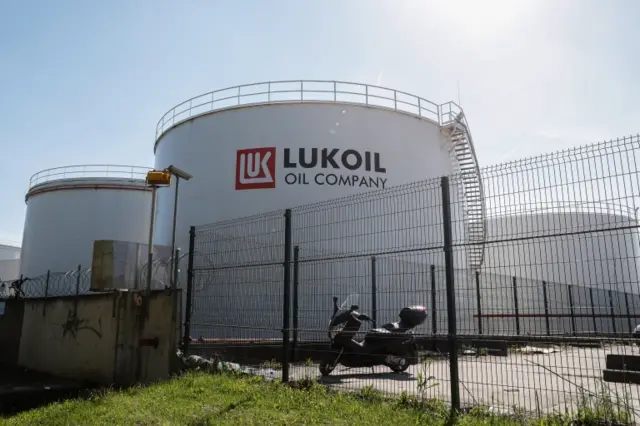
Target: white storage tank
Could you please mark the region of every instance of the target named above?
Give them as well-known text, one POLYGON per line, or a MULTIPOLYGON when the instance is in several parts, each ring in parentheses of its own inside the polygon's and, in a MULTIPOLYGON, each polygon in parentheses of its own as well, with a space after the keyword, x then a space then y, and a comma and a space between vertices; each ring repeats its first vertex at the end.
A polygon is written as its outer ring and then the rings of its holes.
MULTIPOLYGON (((460 223, 463 215, 468 228, 458 230, 458 240, 482 241, 484 234, 482 218, 484 211, 480 179, 472 141, 462 110, 453 103, 439 105, 408 93, 362 84, 327 81, 289 81, 260 83, 220 90, 192 98, 171 109, 158 123, 155 150, 155 169, 162 169, 173 165, 193 175, 193 179, 180 184, 177 238, 179 246, 186 250, 189 226, 205 224, 303 205, 447 175, 460 171, 468 173, 463 186, 455 190, 454 199, 463 191, 468 195, 460 198, 462 208, 456 214, 460 223)), ((156 244, 169 244, 171 240, 174 192, 163 188, 158 195, 156 244)), ((482 250, 479 246, 471 256, 471 267, 479 267, 482 261, 482 250)), ((435 215, 431 223, 442 223, 435 215)), ((442 212, 434 207, 433 212, 439 216, 442 212)), ((439 205, 438 199, 431 199, 434 206, 439 205)), ((406 244, 424 244, 418 240, 406 244)), ((383 216, 383 211, 371 212, 383 216)))
POLYGON ((80 265, 84 268, 91 268, 93 240, 119 240, 147 244, 150 224, 151 190, 144 182, 148 168, 132 166, 96 165, 82 165, 56 168, 42 171, 32 176, 29 189, 25 197, 27 208, 22 245, 20 274, 30 278, 44 275, 48 272, 61 273, 74 270, 80 265))
POLYGON ((0 244, 0 260, 10 260, 19 259, 21 250, 20 246, 17 246, 5 244, 0 244))
POLYGON ((636 228, 638 224, 634 210, 620 205, 568 202, 544 207, 537 207, 535 212, 494 216, 487 219, 487 245, 485 249, 486 259, 484 270, 488 272, 536 280, 640 294, 638 285, 640 250, 640 237, 636 228), (494 243, 505 239, 513 241, 494 243))
POLYGON ((530 212, 520 206, 498 212, 487 219, 487 243, 485 249, 485 260, 482 270, 482 304, 485 333, 515 333, 516 308, 513 288, 516 287, 521 328, 522 333, 543 334, 547 332, 546 314, 549 315, 549 332, 553 334, 630 332, 635 327, 636 317, 640 312, 640 238, 636 213, 632 208, 616 204, 576 202, 558 202, 537 206, 530 212), (548 306, 545 312, 545 297, 548 306))
MULTIPOLYGON (((191 180, 180 183, 176 234, 178 246, 187 251, 189 227, 271 212, 348 196, 363 197, 349 206, 347 201, 328 212, 326 206, 305 212, 293 209, 293 244, 300 246, 300 256, 307 259, 323 254, 331 257, 442 245, 442 207, 439 180, 413 185, 409 183, 464 172, 466 178, 455 181, 452 192, 455 241, 484 241, 484 204, 481 182, 471 136, 462 109, 453 103, 438 104, 404 92, 362 84, 326 81, 262 82, 220 90, 192 98, 169 110, 158 123, 155 150, 155 169, 164 169, 172 164, 194 176, 191 180), (368 194, 404 185, 394 191, 394 198, 368 194), (358 230, 350 229, 364 214, 372 219, 365 224, 360 220, 358 230), (355 232, 364 237, 346 238, 355 232), (341 220, 331 220, 330 214, 338 215, 341 220)), ((196 299, 192 323, 202 325, 191 333, 217 337, 255 337, 256 328, 281 328, 282 288, 280 267, 284 220, 281 215, 217 229, 215 236, 200 235, 196 248, 196 269, 216 265, 220 270, 196 274, 197 297, 206 297, 206 304, 196 299), (264 315, 242 318, 240 329, 208 326, 225 321, 229 304, 240 310, 260 305, 264 315), (275 266, 256 269, 220 268, 238 262, 274 262, 275 266)), ((320 263, 307 263, 300 270, 300 328, 317 330, 325 328, 327 316, 331 315, 331 294, 341 297, 352 292, 361 292, 360 304, 363 310, 371 309, 370 257, 320 263)), ((378 287, 381 294, 393 292, 397 298, 381 297, 378 311, 380 320, 393 320, 405 303, 428 303, 408 296, 428 287, 430 264, 444 264, 441 250, 378 259, 378 287)), ((156 244, 171 244, 175 188, 159 190, 156 236, 156 244)), ((456 263, 462 267, 478 268, 482 265, 483 249, 479 243, 456 263)), ((262 337, 278 337, 276 332, 263 331, 262 337)), ((439 280, 438 293, 443 294, 443 280, 439 280)))
POLYGON ((19 246, 0 244, 0 281, 8 281, 18 279, 20 274, 20 253, 21 249, 19 246))

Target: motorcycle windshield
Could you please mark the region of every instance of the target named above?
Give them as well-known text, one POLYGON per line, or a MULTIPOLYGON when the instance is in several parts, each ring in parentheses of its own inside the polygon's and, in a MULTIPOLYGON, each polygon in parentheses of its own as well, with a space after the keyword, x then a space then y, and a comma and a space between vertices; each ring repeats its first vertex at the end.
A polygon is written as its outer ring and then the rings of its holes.
POLYGON ((345 326, 347 322, 341 320, 341 314, 348 312, 352 305, 358 305, 359 301, 359 294, 353 293, 347 296, 339 306, 338 304, 338 310, 335 315, 332 319, 329 324, 329 337, 332 341, 338 333, 340 333, 345 326))
POLYGON ((341 305, 339 305, 339 312, 343 312, 349 310, 351 306, 360 304, 359 303, 359 299, 360 297, 358 293, 353 293, 351 294, 345 298, 341 305))

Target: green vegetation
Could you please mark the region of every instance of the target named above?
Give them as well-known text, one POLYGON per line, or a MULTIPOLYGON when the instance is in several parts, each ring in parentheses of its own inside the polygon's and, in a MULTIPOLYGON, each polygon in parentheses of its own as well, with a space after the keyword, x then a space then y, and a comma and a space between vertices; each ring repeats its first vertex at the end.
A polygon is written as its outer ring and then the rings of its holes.
MULTIPOLYGON (((445 425, 449 419, 449 408, 444 402, 405 395, 391 401, 369 386, 356 393, 333 393, 309 378, 289 386, 274 382, 268 383, 257 377, 246 377, 225 373, 210 375, 199 373, 189 373, 178 378, 149 387, 138 387, 119 392, 109 391, 96 394, 88 399, 56 403, 6 419, 0 419, 0 425, 212 425, 275 424, 388 425, 445 425)), ((469 413, 457 416, 456 425, 553 425, 570 424, 567 419, 556 416, 543 420, 529 420, 521 415, 509 417, 493 415, 487 409, 477 408, 469 413)), ((617 423, 599 423, 596 418, 604 414, 613 415, 614 407, 607 405, 605 414, 599 409, 581 413, 579 424, 621 424, 617 423)))
POLYGON ((282 368, 282 364, 278 362, 274 359, 270 360, 272 361, 266 361, 260 364, 260 367, 266 369, 281 370, 282 368))

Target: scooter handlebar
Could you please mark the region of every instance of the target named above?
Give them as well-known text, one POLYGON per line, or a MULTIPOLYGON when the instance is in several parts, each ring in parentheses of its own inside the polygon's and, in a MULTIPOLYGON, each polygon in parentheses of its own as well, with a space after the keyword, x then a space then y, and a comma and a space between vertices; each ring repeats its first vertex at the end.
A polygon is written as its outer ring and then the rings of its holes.
POLYGON ((360 314, 358 319, 362 321, 365 321, 370 322, 375 324, 375 321, 367 315, 365 314, 360 314))

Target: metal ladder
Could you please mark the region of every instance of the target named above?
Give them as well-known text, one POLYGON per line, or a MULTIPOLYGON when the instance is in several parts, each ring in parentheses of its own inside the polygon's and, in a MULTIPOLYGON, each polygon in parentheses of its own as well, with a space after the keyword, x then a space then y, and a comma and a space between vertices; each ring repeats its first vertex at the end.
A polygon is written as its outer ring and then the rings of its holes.
POLYGON ((479 270, 484 260, 484 244, 486 236, 486 212, 484 194, 479 166, 466 120, 461 109, 455 116, 450 113, 446 114, 446 119, 442 121, 441 132, 450 139, 452 146, 452 155, 455 159, 454 168, 460 177, 461 183, 460 191, 463 196, 463 209, 467 240, 470 244, 467 253, 470 270, 479 270))

